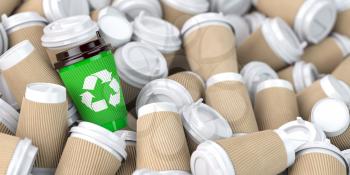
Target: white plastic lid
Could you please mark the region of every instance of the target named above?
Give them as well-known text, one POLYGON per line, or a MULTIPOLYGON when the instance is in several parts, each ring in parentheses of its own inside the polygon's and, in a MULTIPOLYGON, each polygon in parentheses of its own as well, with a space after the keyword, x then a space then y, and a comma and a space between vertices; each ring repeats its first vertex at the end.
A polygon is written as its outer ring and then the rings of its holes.
POLYGON ((7 169, 7 174, 16 175, 26 175, 31 174, 32 167, 33 167, 36 156, 38 152, 38 148, 34 146, 33 147, 32 141, 26 138, 24 139, 19 141, 16 147, 16 149, 13 155, 9 165, 7 169))
POLYGON ((18 105, 16 100, 14 96, 11 92, 3 75, 0 72, 0 91, 2 95, 1 98, 4 100, 14 108, 17 110, 20 109, 19 105, 18 105))
POLYGON ((25 93, 25 98, 31 101, 37 102, 40 103, 62 103, 66 101, 66 88, 62 86, 56 84, 46 83, 32 83, 27 85, 25 93))
POLYGON ((243 78, 240 74, 231 72, 226 72, 228 73, 222 73, 214 75, 209 78, 206 83, 206 87, 209 88, 209 87, 221 82, 230 81, 234 81, 244 83, 243 78))
POLYGON ((132 175, 191 175, 191 174, 185 171, 172 170, 168 171, 154 171, 146 169, 140 169, 142 170, 138 170, 134 171, 132 175))
POLYGON ((303 145, 297 149, 297 156, 301 156, 310 153, 317 153, 326 154, 331 156, 335 158, 339 161, 346 167, 347 173, 348 175, 349 171, 349 167, 347 163, 347 159, 346 158, 338 148, 330 143, 330 142, 328 139, 322 142, 321 141, 311 142, 308 143, 303 145))
POLYGON ((266 20, 262 25, 262 32, 264 36, 265 39, 272 50, 285 62, 289 64, 291 64, 299 60, 300 60, 301 56, 303 53, 304 48, 306 45, 306 43, 302 44, 297 37, 293 31, 288 25, 285 21, 278 17, 275 18, 266 20))
POLYGON ((167 63, 163 55, 157 50, 151 46, 140 42, 130 42, 117 50, 114 55, 115 55, 115 60, 118 70, 119 75, 123 81, 133 86, 141 89, 145 85, 149 82, 156 79, 162 78, 166 78, 168 74, 168 70, 167 63))
POLYGON ((181 33, 183 36, 187 35, 196 29, 203 26, 207 26, 208 24, 212 24, 216 25, 218 24, 225 25, 232 28, 233 30, 233 27, 228 19, 223 16, 223 14, 217 13, 202 13, 204 14, 199 14, 193 17, 186 21, 182 28, 181 33))
POLYGON ((61 19, 54 22, 50 24, 44 28, 44 34, 41 39, 42 41, 42 46, 52 48, 58 47, 62 47, 73 44, 77 44, 78 45, 88 41, 96 36, 96 32, 99 30, 98 26, 95 22, 91 20, 90 16, 85 15, 75 16, 61 19))
MULTIPOLYGON (((250 35, 250 29, 249 25, 245 19, 244 18, 237 15, 231 15, 233 14, 224 17, 230 22, 230 24, 233 26, 235 33, 237 47, 241 45, 250 35)), ((245 1, 249 1, 247 0, 242 0, 245 1)), ((235 1, 229 0, 233 2, 235 1)))
POLYGON ((313 107, 311 114, 311 119, 312 123, 313 123, 322 129, 328 137, 334 137, 340 135, 345 132, 348 128, 350 124, 350 119, 349 110, 345 103, 341 101, 335 99, 331 99, 327 98, 328 99, 323 99, 317 102, 313 107))
POLYGON ((69 127, 72 126, 76 121, 77 123, 77 121, 79 117, 79 115, 75 106, 71 106, 70 108, 69 106, 68 113, 68 118, 67 116, 68 121, 68 125, 69 127))
POLYGON ((71 137, 76 137, 97 145, 109 152, 121 161, 127 157, 127 154, 125 150, 126 146, 126 144, 124 140, 108 130, 92 123, 86 122, 80 122, 78 126, 74 127, 69 131, 73 134, 71 134, 71 137))
POLYGON ((144 117, 144 116, 152 113, 165 112, 171 112, 178 113, 178 110, 175 104, 167 102, 158 102, 156 103, 152 103, 144 105, 138 109, 138 118, 140 118, 144 117))
POLYGON ((304 89, 312 84, 312 83, 318 79, 319 75, 319 73, 316 67, 311 63, 307 63, 303 61, 299 61, 294 64, 294 66, 292 76, 293 76, 294 86, 297 93, 300 92, 304 89))
POLYGON ((122 13, 124 12, 122 12, 117 9, 110 6, 108 6, 103 8, 99 10, 98 11, 98 15, 97 19, 99 19, 104 16, 120 16, 124 17, 126 16, 122 13))
POLYGON ((341 49, 344 57, 345 57, 350 54, 350 38, 348 38, 348 37, 337 33, 333 33, 333 35, 332 35, 338 45, 341 49))
POLYGON ((9 46, 9 43, 7 34, 5 29, 2 23, 0 23, 0 56, 5 52, 6 52, 9 46))
POLYGON ((12 133, 16 133, 17 126, 18 122, 19 114, 14 108, 7 103, 1 99, 0 100, 0 123, 3 123, 12 133))
POLYGON ((112 0, 88 0, 89 3, 92 8, 97 10, 100 9, 101 9, 110 5, 112 0))
POLYGON ((317 128, 311 123, 303 120, 302 118, 298 117, 296 121, 289 122, 283 125, 279 128, 275 130, 274 131, 279 135, 283 142, 286 149, 286 151, 288 159, 288 166, 292 165, 294 163, 295 159, 295 153, 298 148, 302 145, 308 142, 320 141, 324 141, 326 139, 324 133, 317 128))
POLYGON ((335 0, 335 1, 338 11, 346 11, 350 9, 350 1, 346 0, 335 0))
POLYGON ((89 8, 89 4, 87 0, 43 0, 43 10, 46 17, 49 21, 55 21, 62 18, 79 15, 89 15, 90 10, 89 8))
POLYGON ((240 72, 249 90, 250 96, 253 97, 255 96, 256 89, 260 82, 271 79, 277 79, 278 77, 277 73, 268 65, 267 64, 262 62, 252 61, 244 66, 241 70, 241 72, 240 72))
POLYGON ((350 163, 350 149, 346 149, 348 150, 344 150, 343 149, 342 154, 346 159, 349 166, 350 163))
POLYGON ((249 24, 250 26, 250 32, 252 33, 254 32, 261 27, 261 26, 265 21, 265 20, 269 19, 266 16, 261 13, 257 12, 253 12, 251 13, 244 16, 244 17, 249 24))
POLYGON ((136 136, 136 132, 127 130, 119 130, 115 132, 114 132, 117 136, 125 140, 125 141, 129 141, 136 142, 137 137, 136 136))
POLYGON ((216 143, 212 141, 207 141, 203 143, 202 143, 197 147, 196 151, 194 151, 191 157, 191 170, 194 175, 236 175, 235 170, 231 160, 228 155, 222 147, 216 143))
POLYGON ((111 46, 115 48, 120 46, 130 41, 133 31, 132 26, 129 22, 124 16, 120 15, 105 15, 98 19, 98 25, 100 29, 100 33, 106 42, 111 44, 111 46))
POLYGON ((183 124, 186 130, 195 140, 198 144, 203 142, 207 140, 216 140, 224 138, 232 137, 233 133, 231 128, 227 121, 215 110, 202 102, 202 99, 197 102, 183 108, 181 112, 183 124))
POLYGON ((0 57, 0 70, 3 71, 4 71, 14 66, 23 60, 34 51, 34 47, 31 43, 30 41, 26 40, 23 41, 17 44, 8 50, 2 55, 0 57))
POLYGON ((335 78, 333 75, 328 75, 324 77, 319 81, 324 92, 328 97, 333 98, 340 100, 344 102, 349 106, 350 104, 350 90, 349 86, 348 86, 335 78))
POLYGON ((334 2, 329 0, 306 0, 303 4, 299 10, 294 23, 294 29, 298 35, 300 39, 308 41, 315 44, 323 40, 331 31, 336 21, 337 14, 337 10, 334 2))
POLYGON ((14 28, 27 23, 37 22, 40 23, 47 24, 48 22, 45 18, 41 16, 36 12, 21 12, 23 13, 18 13, 13 15, 9 17, 5 14, 2 15, 2 22, 6 30, 8 31, 14 28))
POLYGON ((269 79, 271 80, 266 80, 260 83, 257 87, 256 94, 266 89, 273 88, 283 88, 291 91, 294 92, 294 90, 292 84, 288 81, 280 79, 269 79))
POLYGON ((242 15, 248 11, 250 9, 251 5, 251 0, 210 0, 211 2, 211 11, 216 12, 221 12, 225 14, 233 14, 242 15))
POLYGON ((34 167, 32 170, 30 175, 51 175, 55 174, 56 168, 42 168, 34 167))
POLYGON ((145 15, 159 18, 162 18, 163 14, 162 13, 162 9, 160 4, 158 0, 141 0, 143 1, 137 0, 115 0, 112 5, 114 7, 123 12, 130 21, 133 21, 142 11, 145 15))
POLYGON ((193 14, 197 14, 206 12, 209 8, 209 1, 207 0, 190 0, 192 1, 186 0, 163 0, 161 1, 167 4, 167 5, 172 6, 177 9, 186 13, 193 14))
POLYGON ((178 110, 180 110, 185 106, 189 105, 193 103, 193 100, 191 95, 188 91, 187 89, 177 82, 173 80, 167 79, 158 79, 152 81, 145 86, 143 87, 138 96, 136 103, 136 107, 137 111, 141 107, 147 104, 152 103, 161 102, 165 102, 174 103, 177 107, 178 110))
POLYGON ((176 27, 170 23, 162 19, 154 17, 149 16, 145 16, 144 13, 140 13, 140 14, 135 20, 133 24, 135 38, 137 41, 141 41, 151 45, 163 53, 171 53, 176 51, 180 49, 181 45, 180 31, 176 27))

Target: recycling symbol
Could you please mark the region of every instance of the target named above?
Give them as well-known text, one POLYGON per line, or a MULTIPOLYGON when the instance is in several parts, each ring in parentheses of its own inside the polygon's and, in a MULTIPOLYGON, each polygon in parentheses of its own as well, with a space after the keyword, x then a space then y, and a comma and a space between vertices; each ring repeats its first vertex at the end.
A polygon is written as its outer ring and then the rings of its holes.
POLYGON ((115 107, 120 103, 120 87, 118 82, 116 79, 112 77, 112 73, 106 70, 103 70, 86 77, 84 81, 83 87, 82 89, 86 91, 80 95, 82 97, 81 102, 87 106, 87 107, 95 112, 99 112, 108 109, 108 104, 115 107), (102 99, 97 101, 93 101, 95 97, 90 91, 95 89, 98 80, 101 80, 103 85, 104 84, 108 83, 108 86, 113 90, 114 94, 110 94, 108 99, 102 99))

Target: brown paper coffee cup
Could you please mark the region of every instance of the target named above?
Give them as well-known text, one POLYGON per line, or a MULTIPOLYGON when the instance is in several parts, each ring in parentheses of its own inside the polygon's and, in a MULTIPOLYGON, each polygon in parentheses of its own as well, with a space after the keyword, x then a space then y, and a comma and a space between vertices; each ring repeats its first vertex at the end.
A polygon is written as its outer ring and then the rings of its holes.
POLYGON ((326 74, 330 73, 344 60, 344 56, 342 51, 339 45, 337 44, 335 39, 331 37, 328 37, 320 43, 316 45, 311 46, 305 49, 304 55, 302 57, 304 61, 312 63, 315 65, 320 73, 324 73, 326 74))
POLYGON ((16 11, 16 13, 27 12, 34 11, 38 13, 39 15, 44 16, 45 16, 43 9, 42 0, 28 0, 23 3, 22 4, 16 11))
POLYGON ((42 101, 41 96, 48 98, 58 95, 65 96, 66 92, 64 87, 58 85, 38 83, 39 84, 30 84, 27 88, 25 97, 22 104, 18 127, 16 134, 16 136, 23 138, 30 138, 39 149, 37 159, 35 163, 35 167, 42 168, 48 168, 53 169, 57 167, 61 155, 66 141, 68 129, 67 117, 68 105, 65 98, 60 99, 60 101, 56 101, 51 103, 47 101, 42 101), (40 88, 53 91, 47 94, 44 90, 40 91, 35 89, 40 88), (33 97, 34 94, 37 97, 33 97))
POLYGON ((263 82, 258 86, 256 95, 255 99, 254 110, 259 129, 260 130, 276 129, 288 122, 293 121, 299 116, 297 99, 292 86, 288 81, 282 80, 276 79, 278 80, 268 80, 263 82))
POLYGON ((193 16, 196 14, 192 14, 181 11, 169 5, 163 1, 161 0, 161 4, 163 11, 164 15, 164 19, 176 26, 177 28, 181 29, 185 22, 193 16))
POLYGON ((127 106, 128 111, 132 110, 135 106, 136 101, 137 97, 141 90, 141 89, 138 88, 126 83, 124 80, 120 79, 121 86, 123 91, 123 94, 126 106, 127 106))
POLYGON ((220 140, 215 143, 219 144, 229 156, 234 165, 236 174, 256 175, 262 172, 265 174, 277 174, 281 172, 287 168, 287 156, 285 148, 283 142, 279 136, 273 131, 262 131, 262 132, 250 134, 245 136, 220 140))
POLYGON ((350 145, 349 141, 350 137, 350 128, 348 128, 345 132, 338 136, 334 137, 330 137, 329 139, 330 139, 332 144, 333 144, 341 150, 343 150, 350 149, 350 145))
POLYGON ((336 68, 332 73, 332 75, 336 77, 338 79, 343 81, 349 85, 350 85, 350 61, 349 57, 348 57, 344 59, 336 68))
POLYGON ((238 48, 237 53, 238 58, 239 62, 241 65, 245 65, 253 61, 260 61, 266 63, 271 66, 274 70, 279 70, 287 66, 288 64, 281 59, 278 55, 276 55, 267 42, 264 37, 261 28, 255 32, 238 48))
POLYGON ((291 1, 287 0, 257 0, 257 2, 255 6, 259 11, 267 15, 267 16, 274 17, 278 16, 284 19, 289 25, 293 25, 296 16, 299 11, 300 7, 304 4, 304 0, 295 0, 291 1))
POLYGON ((290 66, 286 68, 281 70, 281 71, 278 72, 278 77, 282 79, 286 80, 293 84, 294 84, 293 72, 294 66, 290 66))
POLYGON ((9 174, 31 174, 30 172, 32 168, 38 149, 32 145, 32 143, 29 139, 25 139, 21 140, 20 138, 0 133, 0 146, 1 144, 0 151, 1 158, 0 161, 0 174, 6 175, 9 174))
POLYGON ((182 125, 181 118, 177 112, 177 109, 175 105, 168 103, 153 103, 141 107, 138 112, 137 131, 137 169, 147 169, 155 171, 165 171, 174 170, 190 172, 190 156, 185 136, 184 130, 182 125))
POLYGON ((324 91, 323 91, 321 86, 320 81, 317 81, 297 95, 298 105, 300 114, 305 120, 309 120, 313 106, 320 100, 327 97, 327 96, 324 91))
POLYGON ((189 72, 180 72, 172 75, 168 77, 170 79, 175 81, 179 83, 186 88, 191 95, 193 99, 193 101, 196 101, 203 97, 204 97, 204 82, 200 76, 193 72, 187 71, 189 72))
POLYGON ((10 131, 10 130, 5 124, 1 123, 0 124, 0 133, 2 133, 10 135, 14 135, 14 133, 10 131))
POLYGON ((246 133, 257 132, 258 128, 248 93, 246 88, 240 75, 235 73, 225 73, 212 76, 207 82, 207 88, 205 93, 206 99, 207 104, 212 107, 216 110, 227 120, 230 125, 232 129, 233 133, 246 133))
POLYGON ((95 174, 115 175, 121 165, 121 161, 117 159, 109 152, 98 146, 83 139, 74 137, 69 137, 67 142, 59 164, 56 171, 56 175, 64 175, 68 174, 81 175, 97 175, 95 174))
POLYGON ((62 84, 57 74, 51 67, 44 59, 29 41, 26 40, 13 47, 4 54, 3 55, 0 60, 0 68, 5 79, 12 93, 15 97, 18 104, 22 104, 22 99, 25 93, 26 85, 35 82, 43 82, 57 84, 62 84))
POLYGON ((93 21, 97 22, 98 21, 99 11, 101 10, 94 10, 90 12, 90 16, 93 21))
MULTIPOLYGON (((202 78, 206 80, 213 75, 220 73, 229 72, 238 72, 238 68, 236 52, 234 37, 235 37, 233 32, 229 25, 218 22, 211 25, 209 21, 208 24, 209 25, 197 27, 199 28, 189 32, 184 35, 184 46, 186 53, 188 62, 192 71, 199 74, 202 78)), ((195 17, 191 19, 195 19, 195 17)))
POLYGON ((288 170, 288 175, 346 175, 347 173, 346 166, 341 161, 329 154, 315 152, 311 152, 309 153, 305 153, 300 155, 296 157, 296 160, 293 166, 291 166, 288 170))
POLYGON ((350 23, 348 22, 350 19, 350 10, 346 10, 346 11, 339 12, 338 15, 337 20, 336 22, 334 31, 336 32, 347 36, 350 37, 350 23))
POLYGON ((22 0, 0 0, 0 5, 1 3, 0 10, 0 14, 2 14, 11 15, 11 14, 18 5, 20 5, 21 1, 22 0))
MULTIPOLYGON (((43 31, 44 25, 37 25, 28 27, 9 33, 9 41, 11 46, 14 46, 19 43, 25 40, 29 40, 31 42, 42 57, 41 57, 45 62, 50 63, 50 61, 45 49, 41 44, 41 38, 43 34, 43 31)), ((30 0, 33 1, 37 1, 35 0, 30 0)))
POLYGON ((116 174, 117 175, 131 175, 136 169, 136 145, 127 145, 126 147, 126 151, 128 156, 125 162, 124 161, 116 174))

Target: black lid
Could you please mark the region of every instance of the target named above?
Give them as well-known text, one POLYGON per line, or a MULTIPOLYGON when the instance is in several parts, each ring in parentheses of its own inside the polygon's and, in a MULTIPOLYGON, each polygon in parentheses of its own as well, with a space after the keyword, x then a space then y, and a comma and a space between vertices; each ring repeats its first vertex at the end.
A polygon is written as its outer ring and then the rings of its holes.
POLYGON ((103 39, 99 37, 98 39, 87 43, 80 46, 75 47, 63 52, 56 54, 57 59, 57 63, 55 63, 55 69, 59 69, 76 63, 82 61, 82 60, 90 58, 98 54, 102 51, 110 50, 111 49, 111 45, 106 43, 103 39))

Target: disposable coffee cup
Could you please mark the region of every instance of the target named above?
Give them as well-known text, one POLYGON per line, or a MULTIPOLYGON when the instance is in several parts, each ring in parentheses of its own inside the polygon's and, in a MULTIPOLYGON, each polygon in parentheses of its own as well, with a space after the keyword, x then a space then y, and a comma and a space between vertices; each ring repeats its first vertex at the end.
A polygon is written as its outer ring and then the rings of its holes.
POLYGON ((210 77, 214 75, 219 73, 230 72, 238 72, 238 68, 236 50, 235 45, 235 36, 233 28, 230 23, 222 14, 212 13, 205 13, 193 17, 187 21, 182 29, 183 43, 186 53, 188 62, 192 71, 199 74, 202 78, 206 80, 210 77))
POLYGON ((277 79, 268 80, 264 81, 258 85, 255 98, 254 109, 255 115, 259 129, 260 130, 276 129, 284 124, 294 120, 298 116, 299 116, 297 99, 292 84, 285 80, 277 79))
POLYGON ((168 69, 166 61, 163 55, 157 50, 153 47, 144 43, 140 42, 130 42, 117 50, 114 54, 115 62, 117 67, 118 73, 121 79, 121 86, 123 90, 124 98, 126 104, 129 110, 135 107, 136 98, 141 90, 145 85, 153 80, 161 78, 166 78, 168 74, 168 69))
POLYGON ((152 46, 158 50, 163 54, 166 59, 168 66, 170 67, 174 61, 177 50, 178 52, 181 48, 181 44, 180 31, 174 26, 170 23, 164 20, 155 17, 147 16, 142 12, 133 22, 134 34, 134 40, 138 41, 143 42, 152 46))
POLYGON ((40 169, 39 171, 51 174, 57 166, 66 141, 68 128, 67 119, 68 104, 66 97, 66 91, 64 87, 59 85, 46 83, 32 83, 27 85, 27 86, 21 109, 16 136, 23 138, 28 138, 32 140, 34 145, 36 145, 39 149, 38 155, 34 167, 40 169))
POLYGON ((73 0, 75 1, 67 0, 42 0, 42 5, 44 13, 46 18, 51 22, 64 18, 80 15, 88 15, 89 13, 89 4, 87 0, 73 0))
POLYGON ((1 0, 0 3, 1 5, 0 10, 0 14, 5 14, 9 15, 14 11, 17 6, 21 4, 21 0, 1 0))
POLYGON ((350 52, 350 39, 346 37, 339 34, 333 34, 333 36, 327 38, 319 44, 311 46, 305 49, 304 55, 302 57, 304 61, 312 63, 316 66, 320 73, 324 73, 327 74, 332 72, 344 59, 350 52))
POLYGON ((349 69, 350 65, 350 59, 347 59, 350 57, 348 57, 344 59, 336 68, 332 73, 332 75, 338 79, 343 81, 349 85, 350 85, 350 78, 347 76, 348 74, 349 69))
POLYGON ((130 175, 135 171, 136 167, 136 132, 125 130, 120 130, 115 132, 116 135, 124 139, 126 143, 126 148, 125 150, 127 154, 127 157, 125 161, 123 162, 122 162, 121 166, 116 174, 117 175, 130 175))
POLYGON ((278 76, 282 79, 286 80, 293 84, 295 90, 297 94, 309 86, 319 78, 319 73, 317 69, 314 64, 310 63, 307 63, 303 61, 299 61, 294 64, 294 65, 284 69, 278 72, 278 76))
MULTIPOLYGON (((224 17, 230 22, 230 23, 233 27, 235 32, 236 40, 236 47, 240 46, 250 35, 250 28, 249 24, 244 18, 237 15, 231 14, 224 17)), ((246 0, 244 1, 247 2, 246 0)))
POLYGON ((251 1, 252 0, 239 0, 235 1, 227 0, 210 0, 210 11, 215 12, 220 12, 226 14, 231 14, 242 15, 246 13, 250 8, 252 4, 251 1))
POLYGON ((0 57, 0 67, 1 73, 5 80, 11 92, 15 97, 17 104, 22 104, 22 98, 24 97, 26 86, 27 84, 35 82, 41 82, 58 84, 62 84, 60 79, 57 74, 33 46, 30 41, 26 40, 21 42, 14 46, 5 53, 0 57))
POLYGON ((190 94, 191 94, 193 101, 196 101, 204 97, 204 94, 205 84, 202 78, 197 74, 193 72, 189 71, 184 71, 186 72, 180 72, 172 75, 167 78, 175 81, 179 83, 184 87, 185 87, 190 94))
POLYGON ((265 15, 257 11, 244 15, 245 20, 247 21, 250 27, 250 32, 252 33, 258 30, 264 22, 267 18, 268 19, 265 15))
POLYGON ((324 39, 332 30, 336 20, 337 14, 335 3, 327 0, 316 1, 314 0, 311 1, 307 0, 290 1, 286 0, 253 0, 255 7, 261 12, 268 16, 273 17, 279 16, 283 18, 288 24, 292 26, 297 34, 301 40, 310 42, 314 44, 318 43, 324 39))
POLYGON ((137 152, 137 169, 147 169, 155 171, 168 171, 175 170, 187 172, 190 172, 190 156, 187 144, 184 130, 182 125, 181 118, 175 105, 170 103, 162 102, 164 103, 154 103, 143 106, 138 110, 137 131, 137 144, 136 148, 137 152))
POLYGON ((2 16, 2 23, 7 32, 9 41, 10 48, 17 44, 25 40, 29 40, 34 46, 39 53, 41 54, 43 59, 49 63, 48 55, 47 54, 45 49, 41 44, 41 38, 43 34, 43 30, 46 25, 48 22, 46 19, 35 12, 25 12, 21 13, 18 13, 9 17, 5 15, 2 16))
POLYGON ((24 1, 16 10, 16 13, 31 12, 35 12, 39 14, 39 15, 44 17, 45 16, 43 6, 43 0, 28 0, 24 1))
POLYGON ((108 6, 106 7, 104 7, 100 9, 95 10, 90 13, 90 16, 92 20, 97 22, 98 20, 104 16, 120 16, 124 17, 126 16, 122 12, 115 8, 108 6))
POLYGON ((187 20, 196 15, 199 14, 206 12, 209 10, 209 5, 210 5, 208 0, 198 0, 194 1, 178 0, 160 0, 161 3, 164 15, 164 19, 175 25, 177 28, 181 29, 187 20))
POLYGON ((237 54, 240 64, 244 66, 245 65, 252 61, 258 61, 265 62, 275 70, 277 71, 284 68, 300 59, 302 54, 305 43, 301 43, 293 31, 288 25, 288 24, 278 17, 266 20, 261 27, 256 31, 247 39, 243 43, 239 48, 238 46, 237 54))
POLYGON ((96 33, 99 29, 97 24, 91 20, 89 16, 85 15, 77 16, 66 18, 53 22, 44 28, 44 34, 41 39, 43 45, 46 49, 52 65, 54 65, 57 61, 56 54, 70 49, 77 46, 84 44, 97 38, 96 33))
POLYGON ((99 31, 102 37, 108 43, 110 43, 113 48, 116 48, 130 41, 132 36, 133 31, 131 23, 129 22, 125 16, 115 9, 111 7, 107 7, 101 10, 100 9, 98 16, 97 23, 99 27, 99 31), (118 28, 118 30, 114 29, 118 28))
POLYGON ((232 137, 233 133, 231 128, 227 121, 215 110, 202 102, 202 100, 197 101, 197 102, 183 108, 181 112, 182 120, 187 138, 188 145, 190 152, 195 151, 198 144, 205 142, 206 140, 210 140, 214 141, 220 139, 232 137))
POLYGON ((349 172, 349 167, 346 159, 338 148, 331 144, 326 142, 315 142, 313 143, 309 143, 305 145, 298 149, 295 163, 288 170, 288 175, 295 175, 326 174, 330 174, 347 175, 349 172))
POLYGON ((350 4, 348 1, 344 0, 336 0, 335 2, 337 6, 338 11, 337 20, 335 26, 334 31, 347 36, 350 37, 350 33, 349 30, 350 26, 348 22, 347 22, 350 18, 350 4))
POLYGON ((236 73, 222 73, 210 77, 206 83, 206 93, 205 91, 206 100, 205 98, 207 104, 219 112, 228 122, 231 128, 234 133, 246 133, 257 132, 258 128, 250 100, 249 95, 241 75, 236 73))
POLYGON ((125 14, 129 21, 132 21, 139 16, 139 15, 142 11, 145 15, 154 17, 158 18, 162 18, 163 14, 161 6, 159 1, 155 0, 146 0, 142 1, 136 0, 114 0, 111 6, 119 10, 125 14))
POLYGON ((0 144, 2 145, 0 149, 1 157, 2 157, 0 161, 1 173, 6 174, 20 174, 18 175, 30 174, 38 151, 38 148, 33 145, 30 139, 20 139, 20 138, 0 133, 0 144))
POLYGON ((277 79, 278 77, 277 73, 268 65, 266 63, 255 61, 249 63, 242 68, 240 72, 248 89, 251 100, 254 101, 257 86, 262 82, 266 80, 273 79, 277 79))
POLYGON ((114 57, 110 49, 110 45, 105 43, 103 39, 100 38, 85 44, 57 54, 58 61, 55 66, 67 90, 83 120, 97 124, 111 131, 115 131, 126 127, 127 123, 127 112, 119 77, 115 64, 114 57))
POLYGON ((101 9, 110 5, 112 1, 113 0, 88 0, 89 4, 91 9, 95 9, 96 10, 101 9))
POLYGON ((200 175, 204 174, 211 175, 220 174, 224 175, 241 174, 257 175, 262 173, 267 174, 278 174, 294 163, 296 150, 300 145, 304 144, 313 137, 316 131, 314 127, 308 127, 308 124, 303 123, 305 121, 299 121, 300 123, 291 122, 276 130, 262 131, 237 137, 233 137, 216 141, 207 141, 199 145, 196 151, 192 154, 191 161, 191 170, 194 175, 200 175), (264 164, 258 163, 260 162, 264 162, 264 164))
POLYGON ((130 111, 128 114, 128 129, 133 130, 131 131, 136 131, 137 127, 137 117, 135 117, 130 111))
POLYGON ((17 110, 21 108, 20 107, 17 102, 15 97, 11 92, 9 88, 3 75, 0 72, 0 91, 2 94, 1 99, 5 100, 8 103, 14 108, 17 110))
POLYGON ((99 174, 108 174, 112 175, 116 174, 122 163, 127 157, 126 146, 124 139, 109 131, 97 125, 87 122, 81 122, 78 126, 74 127, 70 130, 71 134, 67 142, 58 166, 56 172, 57 175, 74 174, 84 174, 88 175, 99 174))
POLYGON ((311 121, 326 133, 327 136, 335 146, 342 150, 349 149, 350 145, 347 140, 350 138, 350 131, 349 126, 350 122, 349 115, 349 109, 345 103, 339 100, 327 98, 319 101, 315 104, 312 110, 311 117, 311 121))
POLYGON ((0 99, 0 133, 8 134, 11 135, 15 135, 17 128, 19 113, 10 105, 4 101, 5 100, 0 99))
POLYGON ((348 86, 344 83, 338 80, 333 76, 331 75, 327 75, 320 80, 315 82, 297 95, 298 103, 299 107, 299 111, 301 115, 305 120, 309 120, 312 110, 313 106, 320 100, 327 97, 337 99, 342 101, 348 105, 350 104, 350 90, 348 86))
POLYGON ((2 23, 0 23, 0 55, 1 55, 8 49, 9 45, 8 37, 5 29, 2 23))
POLYGON ((177 108, 179 111, 185 106, 192 104, 194 101, 191 94, 190 93, 185 87, 176 81, 168 79, 158 79, 152 81, 143 87, 140 92, 136 102, 136 111, 137 111, 143 106, 151 103, 166 102, 175 104, 177 108))

